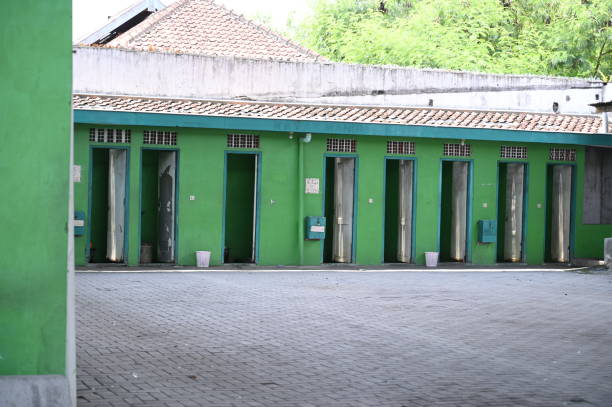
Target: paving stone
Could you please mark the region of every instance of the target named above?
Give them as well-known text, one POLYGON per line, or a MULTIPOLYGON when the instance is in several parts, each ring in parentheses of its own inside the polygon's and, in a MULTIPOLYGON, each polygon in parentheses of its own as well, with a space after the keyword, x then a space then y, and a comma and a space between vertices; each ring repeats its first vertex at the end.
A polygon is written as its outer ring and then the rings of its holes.
POLYGON ((85 407, 120 406, 330 406, 412 406, 510 406, 551 407, 612 406, 612 275, 563 272, 438 273, 434 272, 350 273, 325 272, 213 272, 205 273, 77 273, 78 406, 85 407))

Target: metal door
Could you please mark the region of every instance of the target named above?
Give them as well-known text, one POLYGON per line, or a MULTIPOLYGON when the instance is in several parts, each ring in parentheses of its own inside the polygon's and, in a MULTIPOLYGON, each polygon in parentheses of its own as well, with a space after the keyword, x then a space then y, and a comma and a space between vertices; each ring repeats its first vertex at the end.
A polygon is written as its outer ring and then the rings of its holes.
POLYGON ((469 162, 464 162, 456 161, 452 163, 452 198, 451 235, 450 258, 455 261, 464 261, 466 254, 467 209, 468 168, 469 162))
POLYGON ((253 189, 254 187, 253 196, 253 204, 252 239, 251 258, 251 262, 256 263, 256 237, 257 228, 256 230, 257 222, 257 212, 258 204, 257 206, 258 198, 258 181, 259 159, 259 155, 253 155, 254 161, 254 170, 253 189))
POLYGON ((160 151, 158 155, 158 225, 157 258, 159 262, 174 262, 175 242, 175 210, 176 182, 175 178, 176 170, 176 152, 172 151, 160 151))
POLYGON ((552 173, 551 222, 551 236, 550 240, 551 254, 552 261, 564 263, 570 261, 570 239, 571 205, 572 183, 572 166, 568 165, 553 165, 552 173))
POLYGON ((106 256, 109 261, 114 262, 122 262, 124 257, 124 245, 125 233, 124 229, 125 223, 125 211, 127 159, 127 151, 120 149, 109 149, 109 157, 108 204, 107 251, 106 256))
POLYGON ((399 212, 398 216, 399 220, 398 231, 398 256, 397 260, 400 262, 409 263, 411 260, 412 236, 412 219, 413 187, 413 161, 409 160, 399 160, 399 212))
POLYGON ((518 262, 522 259, 523 225, 524 179, 524 164, 518 163, 508 163, 506 166, 506 183, 504 233, 504 261, 513 262, 518 262))
POLYGON ((348 263, 352 261, 352 240, 353 218, 354 182, 354 178, 355 162, 353 158, 334 158, 335 169, 334 174, 334 219, 333 242, 333 262, 348 263))

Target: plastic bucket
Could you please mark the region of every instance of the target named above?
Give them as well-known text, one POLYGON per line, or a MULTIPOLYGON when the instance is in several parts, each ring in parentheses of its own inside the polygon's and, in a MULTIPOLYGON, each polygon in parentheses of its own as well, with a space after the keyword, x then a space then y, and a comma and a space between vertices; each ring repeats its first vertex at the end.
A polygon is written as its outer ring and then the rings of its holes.
POLYGON ((209 265, 211 253, 210 251, 196 251, 196 259, 197 267, 209 267, 209 265))
POLYGON ((437 267, 438 262, 439 252, 425 252, 426 266, 429 267, 437 267))
POLYGON ((153 259, 153 249, 152 244, 148 243, 143 243, 141 244, 140 255, 140 262, 141 264, 145 264, 152 263, 153 259))

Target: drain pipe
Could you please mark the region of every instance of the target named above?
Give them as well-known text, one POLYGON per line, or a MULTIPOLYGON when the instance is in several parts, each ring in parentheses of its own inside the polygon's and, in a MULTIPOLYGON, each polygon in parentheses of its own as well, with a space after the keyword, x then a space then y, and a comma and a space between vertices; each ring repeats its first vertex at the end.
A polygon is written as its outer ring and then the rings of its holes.
POLYGON ((299 265, 304 265, 304 190, 305 186, 304 181, 304 149, 303 144, 311 142, 312 136, 309 132, 303 136, 298 138, 298 241, 299 261, 299 265))

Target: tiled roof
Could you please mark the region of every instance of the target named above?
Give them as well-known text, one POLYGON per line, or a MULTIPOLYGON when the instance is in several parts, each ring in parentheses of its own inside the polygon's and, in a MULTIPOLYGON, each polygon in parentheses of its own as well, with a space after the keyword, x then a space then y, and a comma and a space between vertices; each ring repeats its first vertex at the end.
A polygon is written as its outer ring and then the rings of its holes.
POLYGON ((178 0, 177 2, 153 15, 107 44, 111 47, 118 47, 148 51, 162 51, 201 55, 226 56, 249 58, 312 62, 326 60, 317 54, 281 36, 258 24, 232 12, 211 0, 178 0))
POLYGON ((522 130, 548 132, 585 133, 590 134, 599 133, 602 119, 598 116, 551 114, 522 112, 482 111, 423 108, 358 106, 297 104, 233 101, 211 101, 187 99, 172 99, 117 96, 87 95, 74 95, 73 101, 74 109, 89 110, 137 112, 247 118, 323 121, 407 125, 488 129, 522 130))

